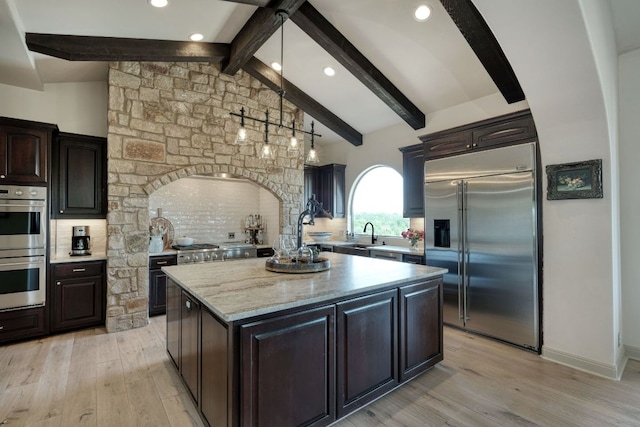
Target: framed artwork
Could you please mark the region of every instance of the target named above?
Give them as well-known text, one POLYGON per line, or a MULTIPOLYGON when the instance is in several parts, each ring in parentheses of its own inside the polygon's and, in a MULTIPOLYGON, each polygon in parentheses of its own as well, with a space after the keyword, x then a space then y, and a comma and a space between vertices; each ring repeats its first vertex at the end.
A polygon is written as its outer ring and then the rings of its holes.
POLYGON ((603 198, 602 183, 602 159, 596 159, 587 161, 554 165, 547 165, 546 170, 548 182, 547 189, 547 200, 553 200, 576 199, 603 198))

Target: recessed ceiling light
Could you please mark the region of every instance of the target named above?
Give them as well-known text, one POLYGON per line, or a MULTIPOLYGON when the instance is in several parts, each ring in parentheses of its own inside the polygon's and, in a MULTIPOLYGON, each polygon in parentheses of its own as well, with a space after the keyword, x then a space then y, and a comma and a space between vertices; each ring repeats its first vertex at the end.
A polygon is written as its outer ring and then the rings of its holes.
POLYGON ((149 0, 149 2, 152 6, 160 8, 164 7, 168 5, 168 0, 149 0))
POLYGON ((204 36, 202 34, 198 33, 194 33, 189 36, 190 40, 195 41, 199 41, 203 40, 204 36))
POLYGON ((331 67, 329 66, 325 66, 323 70, 325 75, 330 76, 334 76, 335 74, 335 70, 331 67))
POLYGON ((274 61, 274 62, 271 63, 271 67, 276 71, 281 71, 282 69, 282 67, 280 63, 274 61))
POLYGON ((427 20, 431 15, 431 10, 429 6, 425 4, 422 4, 417 7, 414 12, 414 19, 420 22, 423 22, 427 20))

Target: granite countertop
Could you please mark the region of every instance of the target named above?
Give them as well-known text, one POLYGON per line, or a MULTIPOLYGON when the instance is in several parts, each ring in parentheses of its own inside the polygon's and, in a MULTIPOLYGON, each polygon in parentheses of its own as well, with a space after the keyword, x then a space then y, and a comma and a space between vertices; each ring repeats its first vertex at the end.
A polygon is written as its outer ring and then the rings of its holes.
POLYGON ((409 280, 426 279, 445 274, 447 269, 333 253, 322 253, 331 261, 331 269, 322 272, 303 274, 290 274, 270 272, 265 269, 265 258, 258 258, 224 262, 205 263, 201 264, 163 267, 162 271, 187 290, 224 321, 231 322, 255 316, 362 293, 403 283, 409 280))
POLYGON ((106 253, 92 253, 92 255, 75 256, 67 255, 58 256, 52 257, 49 260, 51 264, 62 263, 82 262, 102 260, 108 259, 106 253))

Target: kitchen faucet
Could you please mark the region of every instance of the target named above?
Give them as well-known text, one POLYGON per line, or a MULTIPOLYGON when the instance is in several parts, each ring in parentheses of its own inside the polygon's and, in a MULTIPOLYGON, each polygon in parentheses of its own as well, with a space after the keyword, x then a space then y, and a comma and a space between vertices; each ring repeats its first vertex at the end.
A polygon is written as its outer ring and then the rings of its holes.
POLYGON ((375 244, 375 243, 377 239, 374 235, 374 226, 371 222, 367 222, 364 227, 363 233, 366 233, 368 224, 369 225, 371 225, 371 230, 372 228, 371 235, 371 244, 375 244))

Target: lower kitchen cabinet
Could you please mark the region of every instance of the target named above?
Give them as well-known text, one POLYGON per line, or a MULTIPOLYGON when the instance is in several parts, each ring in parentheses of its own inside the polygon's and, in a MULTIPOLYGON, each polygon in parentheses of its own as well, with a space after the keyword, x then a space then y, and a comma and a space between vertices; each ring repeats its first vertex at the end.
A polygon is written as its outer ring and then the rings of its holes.
POLYGON ((412 254, 403 254, 402 257, 402 261, 406 263, 425 265, 425 259, 424 255, 412 254))
POLYGON ((330 305, 241 326, 241 369, 243 373, 241 388, 241 416, 240 425, 247 427, 252 426, 321 426, 328 425, 336 419, 335 408, 335 378, 334 329, 335 307, 330 305))
POLYGON ((51 299, 51 323, 50 328, 52 332, 57 332, 72 329, 100 325, 104 324, 105 318, 105 292, 106 288, 105 261, 93 261, 89 262, 77 262, 56 264, 52 264, 52 288, 50 293, 51 299))
POLYGON ((165 314, 166 312, 166 274, 161 271, 161 267, 175 265, 177 264, 177 255, 159 255, 149 257, 149 315, 151 316, 165 314))
POLYGON ((182 303, 181 296, 182 291, 175 283, 169 280, 166 285, 166 341, 167 351, 179 372, 181 363, 180 356, 181 318, 181 307, 182 303))
POLYGON ((0 312, 0 342, 4 342, 14 340, 34 337, 43 335, 47 333, 46 326, 45 315, 46 311, 45 307, 33 308, 0 312))
POLYGON ((443 359, 442 312, 443 301, 442 286, 441 278, 401 287, 399 291, 400 303, 399 337, 400 341, 399 347, 400 355, 400 381, 405 381, 423 372, 443 359))
POLYGON ((341 417, 368 403, 397 386, 398 378, 397 290, 395 289, 351 300, 337 304, 337 405, 338 417, 341 417))

